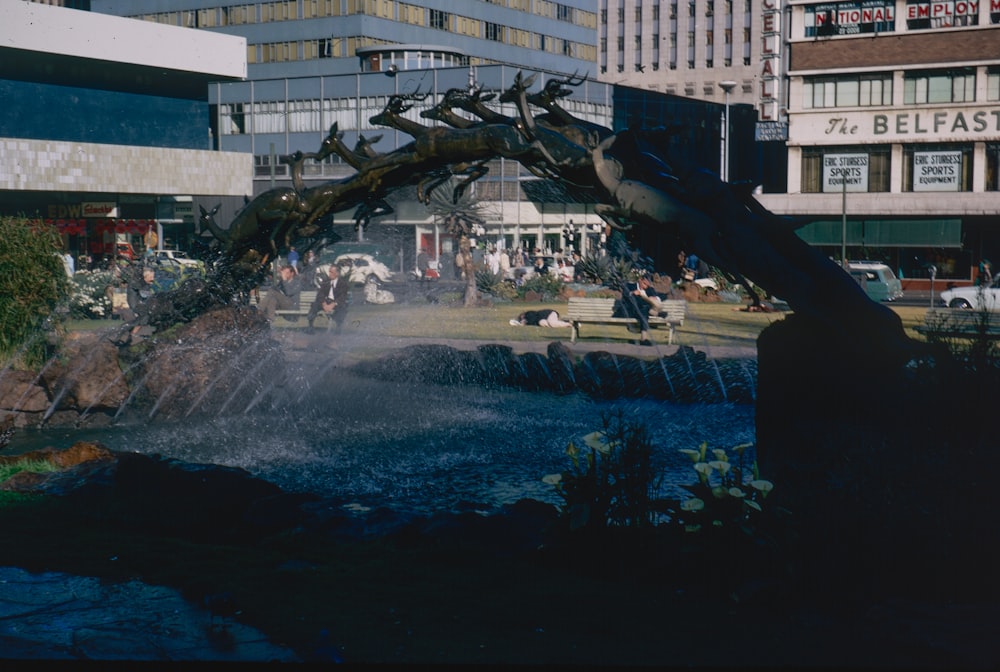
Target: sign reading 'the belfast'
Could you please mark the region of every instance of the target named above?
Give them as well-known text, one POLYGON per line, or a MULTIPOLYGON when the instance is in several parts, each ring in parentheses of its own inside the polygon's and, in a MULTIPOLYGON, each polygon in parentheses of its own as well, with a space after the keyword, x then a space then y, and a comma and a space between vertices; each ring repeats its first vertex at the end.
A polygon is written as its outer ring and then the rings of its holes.
POLYGON ((790 119, 789 134, 803 144, 841 144, 905 142, 976 141, 1000 141, 1000 106, 970 106, 959 109, 924 108, 898 109, 881 112, 841 112, 834 110, 794 115, 790 119))

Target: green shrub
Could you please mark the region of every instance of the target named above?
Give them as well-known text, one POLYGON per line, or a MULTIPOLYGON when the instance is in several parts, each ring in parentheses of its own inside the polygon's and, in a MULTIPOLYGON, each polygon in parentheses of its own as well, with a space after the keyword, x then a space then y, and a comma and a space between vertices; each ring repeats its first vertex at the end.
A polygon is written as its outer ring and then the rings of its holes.
POLYGON ((487 268, 481 268, 476 271, 476 281, 477 289, 480 293, 507 300, 513 299, 517 295, 517 291, 511 283, 505 281, 501 273, 494 274, 487 268))
POLYGON ((517 294, 521 299, 529 292, 533 292, 539 295, 543 301, 552 301, 558 299, 564 286, 563 281, 556 275, 547 273, 541 274, 535 273, 522 284, 517 290, 517 294))
POLYGON ((56 227, 22 217, 0 217, 0 361, 12 360, 27 367, 33 367, 44 361, 47 356, 46 332, 54 329, 53 315, 56 307, 67 296, 69 283, 60 253, 62 242, 56 227))
POLYGON ((607 255, 597 256, 589 254, 582 258, 574 267, 574 273, 581 276, 587 281, 597 284, 608 284, 615 275, 616 271, 613 258, 607 255))

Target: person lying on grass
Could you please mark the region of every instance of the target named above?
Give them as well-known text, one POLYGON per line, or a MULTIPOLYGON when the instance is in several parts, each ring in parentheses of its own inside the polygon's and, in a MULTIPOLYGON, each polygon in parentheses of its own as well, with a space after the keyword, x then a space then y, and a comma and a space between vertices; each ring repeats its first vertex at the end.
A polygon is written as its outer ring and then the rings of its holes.
POLYGON ((561 319, 557 311, 549 309, 522 312, 517 319, 511 319, 509 323, 516 326, 568 327, 572 324, 561 319))

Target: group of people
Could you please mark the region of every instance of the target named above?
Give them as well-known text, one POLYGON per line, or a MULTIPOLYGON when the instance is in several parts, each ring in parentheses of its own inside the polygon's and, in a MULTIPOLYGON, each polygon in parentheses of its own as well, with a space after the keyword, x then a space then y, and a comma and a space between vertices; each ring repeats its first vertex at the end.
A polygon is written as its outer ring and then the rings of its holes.
MULTIPOLYGON (((306 318, 310 333, 314 328, 314 322, 321 312, 336 323, 336 332, 341 334, 349 303, 350 284, 348 279, 340 277, 340 268, 335 264, 330 264, 326 276, 321 280, 317 290, 316 298, 310 306, 306 318)), ((288 263, 279 268, 278 277, 260 303, 259 308, 270 322, 274 319, 278 310, 289 310, 298 307, 303 286, 303 277, 292 263, 288 263)))

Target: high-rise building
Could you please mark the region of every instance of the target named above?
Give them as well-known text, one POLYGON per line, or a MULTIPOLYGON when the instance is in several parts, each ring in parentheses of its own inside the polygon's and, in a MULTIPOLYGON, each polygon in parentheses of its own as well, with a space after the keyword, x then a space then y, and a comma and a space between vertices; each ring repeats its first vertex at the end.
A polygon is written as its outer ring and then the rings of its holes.
POLYGON ((158 23, 241 35, 247 38, 249 79, 355 73, 359 70, 420 69, 451 63, 454 58, 467 65, 505 64, 543 71, 583 74, 593 69, 596 59, 597 12, 595 0, 462 0, 264 0, 235 2, 222 0, 91 0, 92 11, 131 17, 158 23), (394 46, 383 59, 364 58, 364 48, 394 46))
MULTIPOLYGON (((393 94, 429 94, 424 101, 415 101, 406 116, 427 124, 438 124, 418 117, 449 88, 467 88, 473 83, 494 91, 509 88, 518 72, 539 74, 536 88, 550 78, 593 73, 596 61, 597 12, 594 0, 518 0, 457 2, 445 0, 279 0, 235 3, 218 0, 91 0, 92 10, 168 25, 239 35, 247 40, 248 80, 210 86, 213 138, 220 149, 253 153, 255 168, 254 193, 289 184, 288 167, 281 158, 298 150, 313 151, 336 122, 346 144, 381 136, 374 149, 384 153, 413 140, 407 133, 371 124, 370 118, 379 113, 393 94)), ((597 243, 600 220, 592 211, 593 203, 579 202, 558 189, 530 189, 538 180, 515 161, 490 161, 488 174, 474 186, 486 217, 489 244, 556 250, 566 245, 567 232, 574 231, 577 244, 597 243)), ((394 204, 394 212, 373 222, 372 239, 387 231, 402 232, 404 253, 406 267, 421 247, 446 253, 452 243, 430 211, 411 197, 394 204)), ((580 83, 563 103, 570 112, 588 120, 611 126, 613 87, 590 79, 580 83)), ((335 156, 318 165, 308 165, 304 178, 309 184, 339 178, 354 171, 335 156)), ((352 235, 350 212, 332 218, 340 235, 352 235)), ((242 199, 223 199, 222 222, 241 205, 242 199)), ((490 104, 508 116, 518 116, 514 104, 499 106, 495 100, 490 104)))
POLYGON ((783 120, 782 14, 778 0, 599 0, 598 77, 602 81, 704 100, 754 105, 761 120, 777 122, 783 120))

